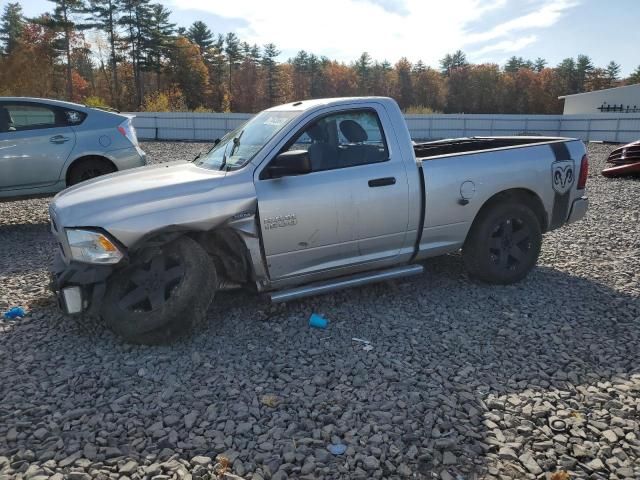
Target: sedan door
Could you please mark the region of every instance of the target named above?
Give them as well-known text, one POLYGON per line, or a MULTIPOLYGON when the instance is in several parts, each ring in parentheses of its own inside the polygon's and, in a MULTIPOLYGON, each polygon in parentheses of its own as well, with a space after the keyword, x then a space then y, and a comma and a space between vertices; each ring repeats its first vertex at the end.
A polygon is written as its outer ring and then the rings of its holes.
POLYGON ((348 267, 395 256, 400 250, 405 240, 408 216, 408 189, 405 170, 399 158, 392 161, 377 113, 373 108, 343 111, 324 116, 305 128, 292 139, 282 151, 307 150, 312 168, 312 173, 265 179, 264 173, 256 181, 256 186, 264 247, 270 278, 274 280, 348 267))
POLYGON ((58 181, 64 165, 75 145, 75 133, 68 123, 64 109, 35 102, 0 102, 0 189, 7 190, 36 188, 54 184, 58 181))

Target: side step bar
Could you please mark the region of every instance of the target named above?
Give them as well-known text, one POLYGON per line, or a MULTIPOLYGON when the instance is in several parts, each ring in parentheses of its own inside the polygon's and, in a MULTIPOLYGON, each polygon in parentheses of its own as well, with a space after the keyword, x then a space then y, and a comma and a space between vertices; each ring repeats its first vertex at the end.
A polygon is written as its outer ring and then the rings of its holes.
POLYGON ((311 284, 286 290, 274 292, 269 295, 271 301, 274 303, 284 302, 309 296, 327 293, 338 290, 388 280, 409 276, 416 275, 423 273, 424 269, 422 265, 410 265, 406 266, 398 267, 372 272, 368 272, 311 284))

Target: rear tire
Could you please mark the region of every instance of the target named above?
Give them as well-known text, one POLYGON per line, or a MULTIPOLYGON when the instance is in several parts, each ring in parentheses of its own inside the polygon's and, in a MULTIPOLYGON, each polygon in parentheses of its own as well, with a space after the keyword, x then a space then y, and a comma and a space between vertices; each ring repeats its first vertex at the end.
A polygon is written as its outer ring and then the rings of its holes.
POLYGON ((463 261, 468 272, 471 276, 483 281, 494 284, 509 284, 517 282, 524 278, 535 265, 539 256, 542 240, 540 223, 535 213, 526 205, 515 203, 501 203, 490 207, 480 212, 473 225, 463 248, 463 261))
POLYGON ((188 237, 180 237, 150 254, 143 252, 127 267, 114 275, 109 279, 102 309, 102 316, 109 328, 129 342, 149 345, 167 343, 192 330, 205 319, 207 310, 213 298, 217 284, 217 278, 214 265, 210 257, 197 242, 188 237))
POLYGON ((76 184, 105 174, 112 173, 116 171, 115 167, 105 159, 95 158, 87 158, 89 159, 82 160, 72 166, 68 178, 68 187, 76 184))

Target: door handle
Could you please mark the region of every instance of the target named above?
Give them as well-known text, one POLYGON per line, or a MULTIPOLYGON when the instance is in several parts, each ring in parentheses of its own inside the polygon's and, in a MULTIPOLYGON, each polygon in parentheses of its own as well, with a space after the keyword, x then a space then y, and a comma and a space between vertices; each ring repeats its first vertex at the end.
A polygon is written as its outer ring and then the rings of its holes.
POLYGON ((64 143, 70 140, 70 138, 62 135, 57 135, 50 138, 49 142, 59 144, 64 143))
POLYGON ((383 178, 373 179, 368 181, 368 185, 372 188, 377 187, 393 185, 397 182, 395 177, 385 177, 383 178))

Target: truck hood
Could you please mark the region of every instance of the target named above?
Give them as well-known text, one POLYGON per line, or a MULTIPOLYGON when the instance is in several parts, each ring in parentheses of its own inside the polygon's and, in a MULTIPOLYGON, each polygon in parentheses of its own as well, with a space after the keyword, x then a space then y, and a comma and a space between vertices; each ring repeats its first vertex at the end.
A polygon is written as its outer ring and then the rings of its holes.
POLYGON ((255 208, 255 192, 246 188, 229 192, 222 199, 214 193, 225 181, 226 172, 205 169, 188 162, 173 162, 144 167, 104 176, 77 185, 61 192, 55 197, 50 207, 50 213, 58 227, 97 227, 106 230, 127 246, 152 232, 171 226, 178 228, 203 230, 216 226, 229 211, 231 215, 250 207, 255 208), (225 200, 235 200, 235 205, 225 205, 225 200))

